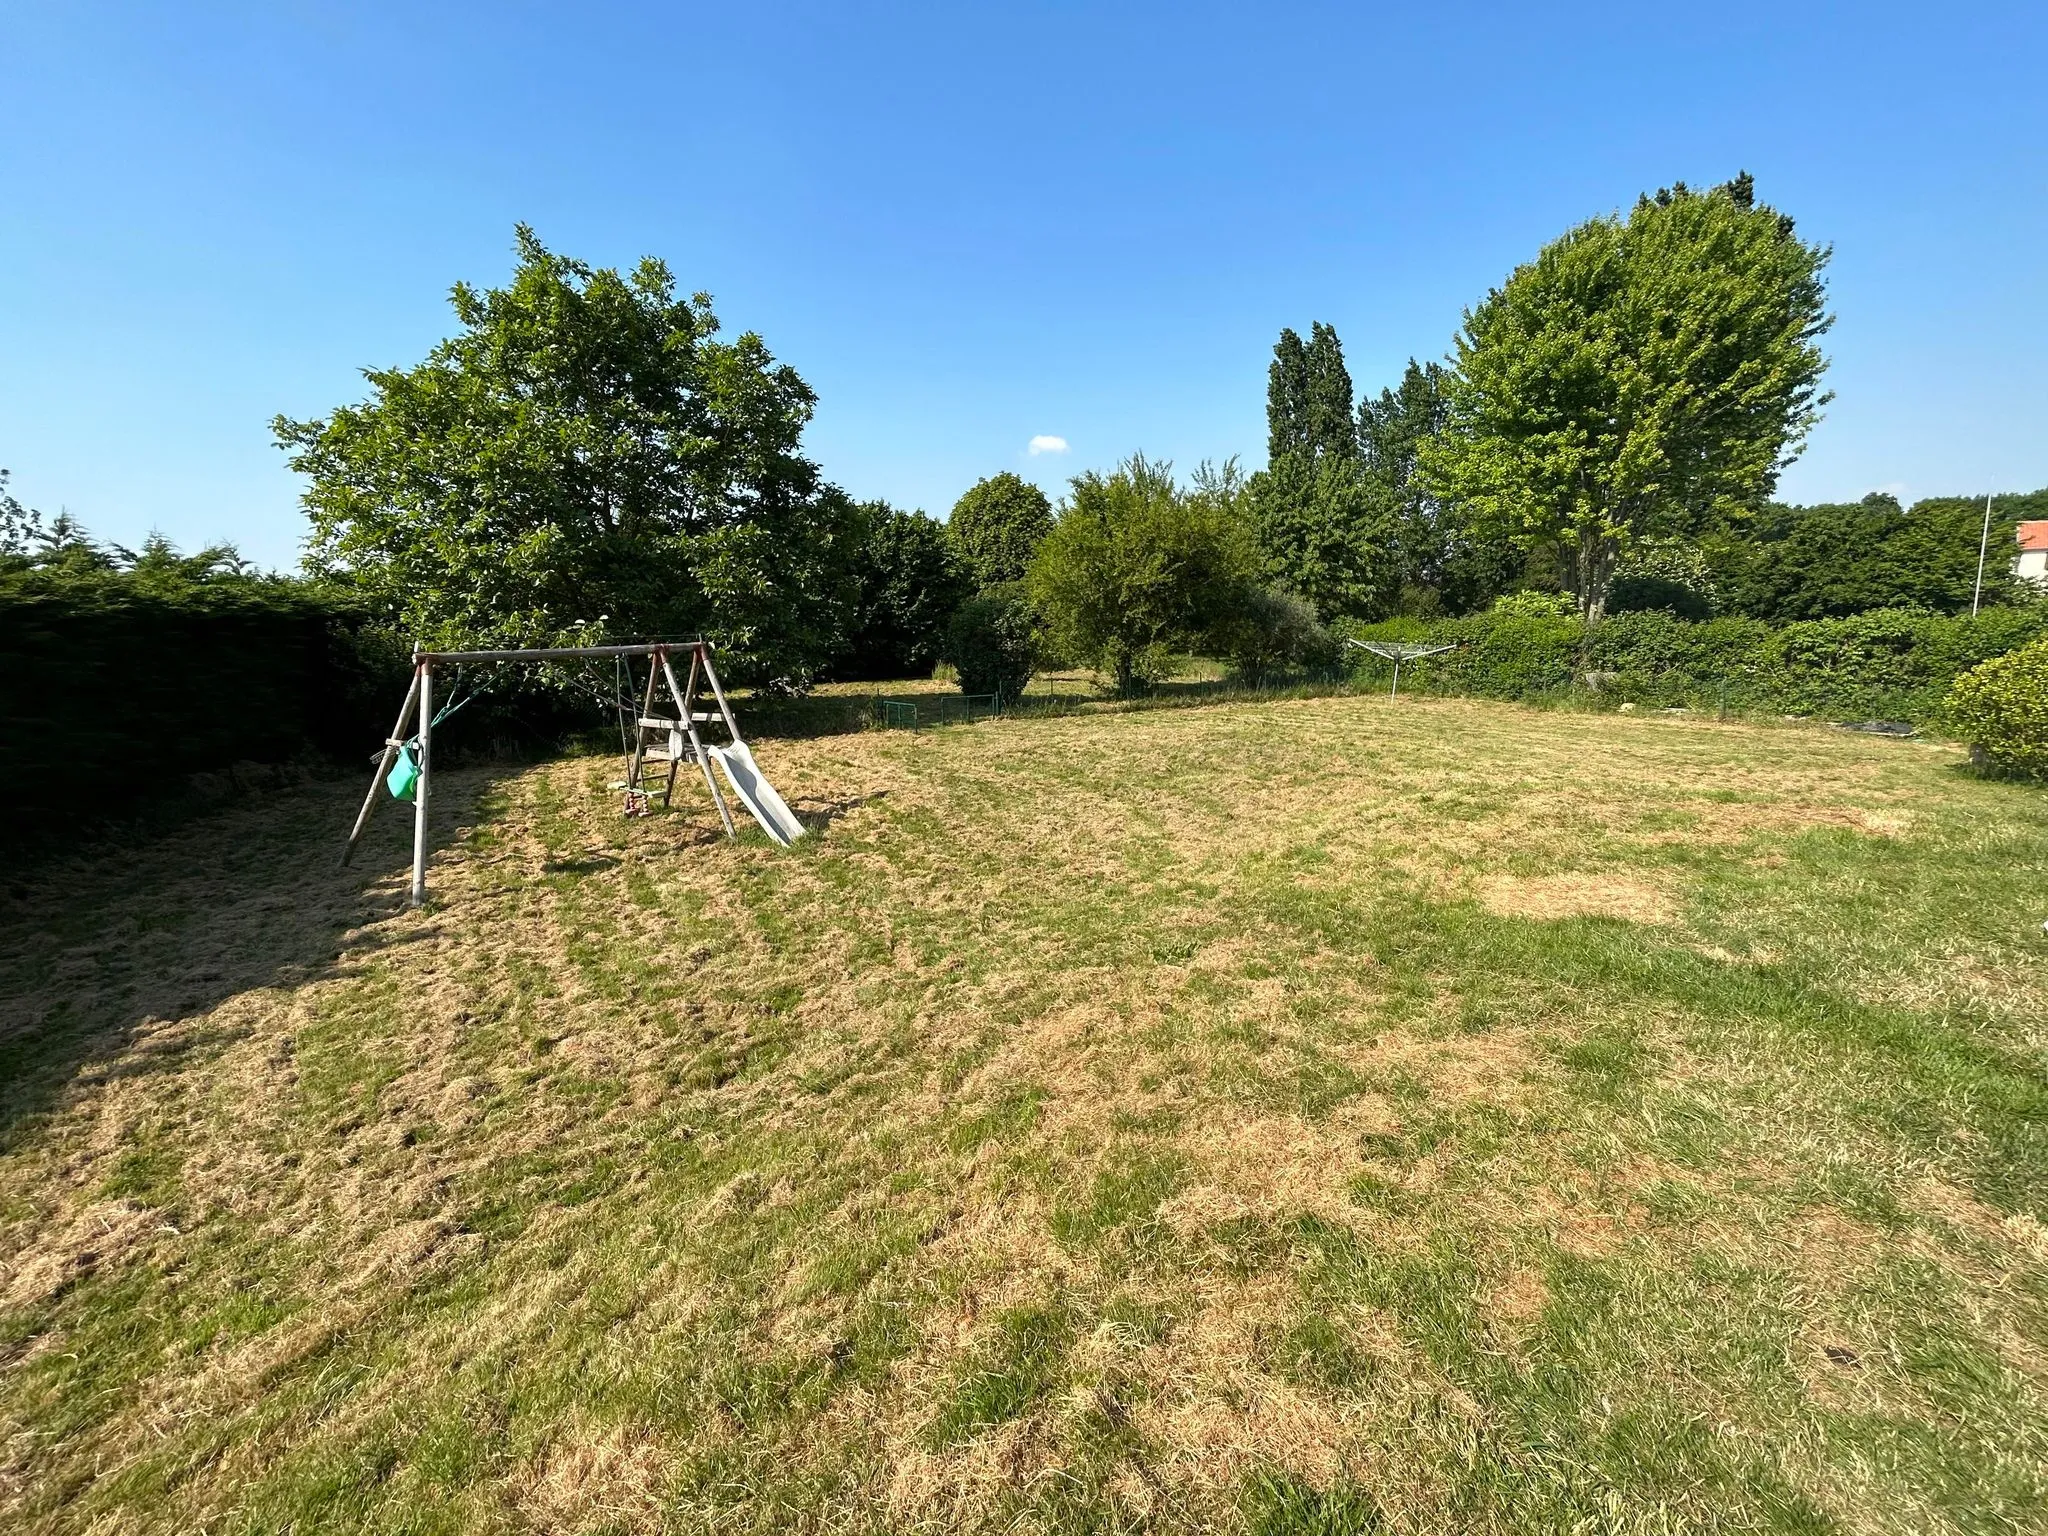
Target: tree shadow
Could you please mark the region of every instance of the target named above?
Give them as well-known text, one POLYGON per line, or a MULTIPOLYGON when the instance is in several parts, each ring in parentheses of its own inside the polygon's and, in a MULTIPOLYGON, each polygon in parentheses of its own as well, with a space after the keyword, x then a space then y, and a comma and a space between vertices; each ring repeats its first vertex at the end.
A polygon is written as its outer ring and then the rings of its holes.
POLYGON ((886 799, 888 790, 879 790, 867 794, 826 801, 806 798, 791 807, 802 824, 810 831, 817 834, 824 834, 835 820, 855 810, 886 799))
MULTIPOLYGON (((383 805, 349 868, 339 867, 340 851, 364 787, 352 774, 234 803, 132 847, 108 840, 13 880, 0 900, 0 1153, 68 1095, 100 1081, 167 1071, 196 1048, 216 1049, 235 1024, 214 1020, 203 1031, 184 1026, 239 994, 357 973, 379 956, 434 936, 435 922, 394 924, 407 907, 411 845, 411 807, 383 805)), ((505 764, 437 773, 430 828, 437 851, 457 843, 494 779, 518 768, 505 764)))

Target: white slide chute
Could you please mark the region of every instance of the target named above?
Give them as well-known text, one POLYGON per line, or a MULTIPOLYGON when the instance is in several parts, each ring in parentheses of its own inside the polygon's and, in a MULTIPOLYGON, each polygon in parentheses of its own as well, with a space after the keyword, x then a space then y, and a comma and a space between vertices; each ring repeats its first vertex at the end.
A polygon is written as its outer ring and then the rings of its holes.
POLYGON ((805 828, 761 772, 745 743, 737 740, 726 746, 705 745, 704 750, 722 769, 725 777, 746 808, 774 841, 785 847, 805 836, 805 828))

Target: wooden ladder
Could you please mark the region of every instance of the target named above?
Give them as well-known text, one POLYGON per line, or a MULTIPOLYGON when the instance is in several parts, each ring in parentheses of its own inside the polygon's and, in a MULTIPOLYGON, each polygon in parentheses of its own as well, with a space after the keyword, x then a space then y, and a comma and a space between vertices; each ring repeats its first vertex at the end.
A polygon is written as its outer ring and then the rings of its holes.
POLYGON ((733 820, 713 772, 698 726, 702 724, 723 724, 731 740, 741 739, 703 646, 690 646, 691 662, 687 684, 679 684, 666 648, 654 652, 633 733, 634 747, 626 778, 627 791, 653 795, 657 784, 663 808, 670 806, 681 766, 690 762, 699 766, 728 838, 736 837, 733 820), (708 679, 716 700, 716 709, 698 709, 700 680, 708 679), (675 716, 656 714, 658 685, 664 682, 675 716))

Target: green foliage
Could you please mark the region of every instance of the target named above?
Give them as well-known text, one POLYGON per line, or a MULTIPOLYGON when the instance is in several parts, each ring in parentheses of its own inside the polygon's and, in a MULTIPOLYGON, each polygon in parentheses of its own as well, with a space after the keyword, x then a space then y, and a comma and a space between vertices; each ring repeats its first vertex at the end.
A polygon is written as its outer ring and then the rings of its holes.
POLYGON ((1321 612, 1371 618, 1387 612, 1401 579, 1395 554, 1394 492, 1364 471, 1352 409, 1352 384, 1335 329, 1318 321, 1306 346, 1291 328, 1282 331, 1268 375, 1269 463, 1245 488, 1244 503, 1267 581, 1306 596, 1321 612))
POLYGON ((877 500, 859 505, 864 529, 851 559, 857 594, 846 646, 834 663, 834 674, 843 679, 887 679, 928 676, 944 650, 948 622, 971 589, 971 582, 941 524, 919 512, 903 512, 877 500))
POLYGON ((1686 539, 1646 539, 1621 555, 1606 598, 1608 612, 1665 611, 1686 619, 1703 620, 1712 616, 1716 606, 1717 588, 1706 556, 1698 545, 1686 539))
POLYGON ((968 695, 994 695, 1006 703, 1020 696, 1037 666, 1037 619, 1023 583, 1008 583, 982 591, 959 605, 947 628, 943 654, 955 667, 962 692, 968 695))
POLYGON ((1177 484, 1168 463, 1153 463, 1138 454, 1106 476, 1091 471, 1075 478, 1055 526, 1033 560, 1028 585, 1058 653, 1076 662, 1111 672, 1118 693, 1131 696, 1166 674, 1172 649, 1200 644, 1235 610, 1256 573, 1257 555, 1241 510, 1242 489, 1233 465, 1203 470, 1186 491, 1177 484))
POLYGON ((1314 606, 1304 598, 1281 589, 1254 587, 1244 593, 1215 636, 1239 679, 1254 687, 1261 686, 1290 671, 1329 672, 1341 663, 1341 642, 1320 623, 1314 606))
POLYGON ((1957 678, 1949 695, 1949 713, 1955 728, 1970 742, 1974 754, 1987 765, 2002 772, 2048 779, 2048 638, 2043 638, 2001 657, 1984 662, 1957 678))
POLYGON ((1569 548, 1581 611, 1597 623, 1617 557, 1639 538, 1700 533, 1760 503, 1819 416, 1826 251, 1795 238, 1790 221, 1753 201, 1744 181, 1701 194, 1681 186, 1640 201, 1627 220, 1595 218, 1549 245, 1469 314, 1457 341, 1447 429, 1428 441, 1421 462, 1432 491, 1523 540, 1569 548))
POLYGON ((1770 505, 1735 536, 1716 541, 1711 550, 1717 580, 1729 609, 1776 622, 1838 616, 1888 607, 1916 607, 1949 613, 1968 612, 1974 596, 1980 544, 1985 548, 1983 602, 1993 607, 2031 600, 2032 590, 2013 576, 2014 526, 2018 521, 2048 516, 2048 488, 2027 494, 1996 496, 1988 542, 1984 536, 1984 497, 1946 497, 1921 500, 1908 511, 1888 494, 1874 493, 1855 503, 1800 507, 1770 505))
POLYGON ((1306 346, 1291 328, 1282 330, 1268 375, 1269 464, 1293 457, 1314 464, 1326 458, 1356 459, 1359 445, 1352 416, 1353 385, 1343 357, 1341 342, 1332 326, 1316 321, 1306 346))
POLYGON ((1315 460, 1290 454, 1251 477, 1244 500, 1267 580, 1305 595, 1323 613, 1370 619, 1389 612, 1400 586, 1396 523, 1391 495, 1361 471, 1357 459, 1328 456, 1315 460))
POLYGON ((1495 600, 1489 611, 1497 615, 1530 618, 1569 618, 1575 609, 1569 594, 1549 590, 1527 589, 1503 595, 1495 600))
POLYGON ((310 752, 348 753, 379 737, 403 682, 398 656, 384 652, 354 599, 329 587, 239 572, 221 550, 184 558, 158 539, 121 569, 122 554, 98 548, 71 524, 63 548, 44 548, 45 566, 0 570, 0 679, 0 795, 11 809, 0 828, 0 845, 17 851, 44 845, 80 828, 126 817, 186 789, 189 775, 232 771, 239 763, 280 764, 310 752))
POLYGON ((946 526, 954 548, 976 586, 990 587, 1023 579, 1037 547, 1054 525, 1050 501, 1039 487, 1008 471, 980 480, 957 501, 946 526))
POLYGON ((40 541, 42 532, 40 512, 24 505, 6 489, 11 476, 8 470, 0 467, 0 570, 17 562, 25 562, 40 541))
MULTIPOLYGON (((1718 708, 1724 697, 1730 709, 1848 719, 1881 718, 1940 725, 1945 719, 1949 687, 1961 672, 2027 643, 2048 629, 2043 609, 1990 609, 1974 618, 1888 611, 1776 627, 1735 615, 1695 624, 1660 611, 1618 614, 1594 628, 1576 618, 1528 614, 1521 599, 1505 599, 1491 613, 1435 622, 1395 621, 1373 626, 1344 626, 1352 637, 1456 642, 1458 651, 1403 665, 1402 688, 1505 698, 1541 697, 1584 687, 1583 673, 1601 673, 1603 697, 1659 707, 1718 708)), ((1386 664, 1369 658, 1359 661, 1361 671, 1379 674, 1386 664)))
POLYGON ((846 567, 861 520, 798 450, 816 398, 791 367, 775 364, 758 334, 723 343, 706 294, 678 300, 669 269, 650 257, 627 276, 552 254, 522 225, 517 267, 507 288, 482 292, 457 284, 451 301, 462 328, 413 369, 367 370, 372 398, 319 419, 273 423, 293 467, 311 480, 303 501, 313 525, 308 566, 349 580, 403 635, 450 647, 585 642, 616 635, 703 632, 732 654, 737 676, 800 688, 835 648, 852 594, 846 567))
POLYGON ((1411 358, 1397 387, 1359 400, 1358 432, 1366 479, 1382 489, 1393 510, 1397 595, 1394 600, 1400 612, 1414 614, 1457 614, 1480 610, 1522 572, 1525 556, 1508 541, 1475 526, 1466 508, 1437 496, 1420 468, 1426 446, 1447 427, 1449 415, 1449 372, 1435 362, 1420 364, 1411 358))

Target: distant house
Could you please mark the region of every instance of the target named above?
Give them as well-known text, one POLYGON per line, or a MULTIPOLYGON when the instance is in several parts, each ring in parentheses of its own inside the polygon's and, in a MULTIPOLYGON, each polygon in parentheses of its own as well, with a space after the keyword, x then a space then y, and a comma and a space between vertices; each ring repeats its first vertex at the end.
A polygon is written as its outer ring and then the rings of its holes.
POLYGON ((2019 550, 2014 573, 2020 578, 2048 589, 2048 520, 2020 521, 2016 526, 2016 534, 2019 550))

